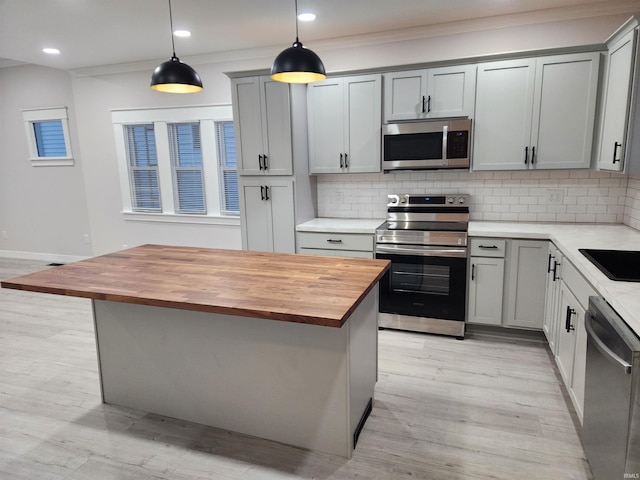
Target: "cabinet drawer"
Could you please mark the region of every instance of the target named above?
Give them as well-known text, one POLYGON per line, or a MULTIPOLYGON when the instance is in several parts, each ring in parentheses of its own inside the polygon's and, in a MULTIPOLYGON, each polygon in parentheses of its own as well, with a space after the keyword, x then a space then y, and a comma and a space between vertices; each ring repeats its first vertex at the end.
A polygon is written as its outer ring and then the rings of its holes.
POLYGON ((572 263, 565 257, 562 264, 561 271, 561 276, 564 283, 569 288, 583 308, 588 309, 588 300, 589 296, 594 296, 596 293, 589 283, 585 280, 572 263))
POLYGON ((470 256, 493 257, 501 258, 505 257, 505 251, 506 241, 505 239, 483 238, 470 238, 470 256))
POLYGON ((334 256, 345 257, 362 258, 373 259, 373 252, 366 251, 346 250, 317 249, 312 248, 298 247, 298 253, 302 254, 315 255, 334 256))
POLYGON ((320 233, 310 232, 297 232, 298 248, 324 249, 339 250, 349 250, 373 252, 374 244, 374 236, 366 234, 320 233))

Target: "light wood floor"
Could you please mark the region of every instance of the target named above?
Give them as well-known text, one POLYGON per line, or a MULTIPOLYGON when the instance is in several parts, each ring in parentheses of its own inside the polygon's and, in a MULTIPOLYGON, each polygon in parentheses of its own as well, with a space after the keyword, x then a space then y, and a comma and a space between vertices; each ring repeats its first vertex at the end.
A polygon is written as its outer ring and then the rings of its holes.
MULTIPOLYGON (((380 372, 373 408, 352 459, 348 460, 151 414, 101 404, 90 302, 86 300, 0 289, 0 479, 51 480, 164 479, 178 480, 215 479, 229 480, 308 479, 415 479, 452 480, 495 479, 575 480, 592 479, 575 426, 575 416, 568 405, 550 355, 542 342, 473 336, 460 341, 451 338, 392 331, 380 331, 380 372)), ((45 263, 0 258, 0 279, 46 268, 45 263)))

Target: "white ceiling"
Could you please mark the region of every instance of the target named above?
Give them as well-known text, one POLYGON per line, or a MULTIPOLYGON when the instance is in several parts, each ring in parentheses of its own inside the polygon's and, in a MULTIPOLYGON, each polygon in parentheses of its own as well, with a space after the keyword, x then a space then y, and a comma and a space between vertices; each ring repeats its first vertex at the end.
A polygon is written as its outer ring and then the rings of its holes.
MULTIPOLYGON (((0 0, 0 66, 18 62, 38 64, 65 69, 76 69, 104 65, 164 59, 172 54, 167 0, 0 0), (43 54, 40 49, 48 46, 59 48, 62 54, 54 57, 43 54)), ((577 16, 607 14, 612 1, 594 0, 298 0, 299 12, 311 10, 318 15, 314 23, 300 23, 300 40, 314 50, 314 42, 338 37, 391 31, 415 27, 553 9, 568 17, 575 11, 577 16)), ((179 57, 238 50, 273 47, 279 50, 291 45, 295 37, 294 0, 172 0, 174 27, 188 29, 193 33, 190 39, 176 38, 176 52, 179 57)), ((614 0, 615 5, 640 6, 639 0, 614 0)))

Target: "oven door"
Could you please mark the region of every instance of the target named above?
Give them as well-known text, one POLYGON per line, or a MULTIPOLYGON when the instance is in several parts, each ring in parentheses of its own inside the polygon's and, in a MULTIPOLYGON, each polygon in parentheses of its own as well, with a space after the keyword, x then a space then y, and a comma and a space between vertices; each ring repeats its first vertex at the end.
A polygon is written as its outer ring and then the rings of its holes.
POLYGON ((464 321, 466 312, 466 290, 467 248, 389 245, 376 245, 376 258, 391 260, 391 267, 379 282, 379 312, 384 313, 448 320, 464 321))

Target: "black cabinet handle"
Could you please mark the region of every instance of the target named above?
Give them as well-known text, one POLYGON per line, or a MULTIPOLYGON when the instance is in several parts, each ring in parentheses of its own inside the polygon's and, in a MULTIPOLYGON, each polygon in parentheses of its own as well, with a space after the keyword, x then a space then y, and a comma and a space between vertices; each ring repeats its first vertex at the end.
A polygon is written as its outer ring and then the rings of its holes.
POLYGON ((264 189, 265 187, 261 185, 260 187, 261 191, 261 200, 265 201, 265 193, 264 189))
POLYGON ((340 168, 344 168, 343 157, 344 157, 343 153, 340 153, 340 168))
POLYGON ((552 270, 551 265, 551 260, 555 258, 552 254, 548 254, 548 272, 549 274, 552 270))
POLYGON ((422 113, 425 113, 426 112, 425 101, 426 101, 425 96, 422 96, 422 113))
POLYGON ((431 109, 431 98, 432 97, 428 96, 427 103, 427 113, 430 113, 431 109))
POLYGON ((344 168, 348 168, 348 155, 346 152, 344 155, 344 168))
POLYGON ((341 244, 342 242, 342 240, 340 239, 327 239, 328 244, 329 243, 336 244, 341 244))
POLYGON ((265 200, 269 201, 268 200, 270 199, 269 194, 270 187, 269 186, 265 186, 265 200))
POLYGON ((475 280, 475 264, 472 264, 471 281, 475 280))
POLYGON ((615 142, 614 144, 613 159, 613 163, 619 162, 620 161, 619 157, 617 160, 616 156, 618 148, 619 147, 623 146, 622 145, 621 143, 615 142))
POLYGON ((266 170, 268 169, 268 159, 267 155, 263 155, 263 169, 266 170))
POLYGON ((532 147, 531 164, 532 166, 535 162, 535 147, 536 146, 532 147))
POLYGON ((262 170, 264 169, 263 164, 263 156, 259 154, 258 156, 259 162, 259 169, 262 170))
POLYGON ((528 149, 529 149, 527 145, 525 148, 524 164, 526 164, 524 165, 528 164, 528 149))
POLYGON ((482 249, 498 249, 498 246, 494 245, 479 245, 479 248, 482 249))
POLYGON ((567 309, 565 323, 565 328, 568 334, 570 331, 575 330, 575 328, 571 323, 571 316, 577 312, 569 306, 567 306, 567 309))
POLYGON ((560 263, 554 260, 553 273, 553 281, 559 280, 559 278, 557 275, 557 268, 560 264, 560 263))

